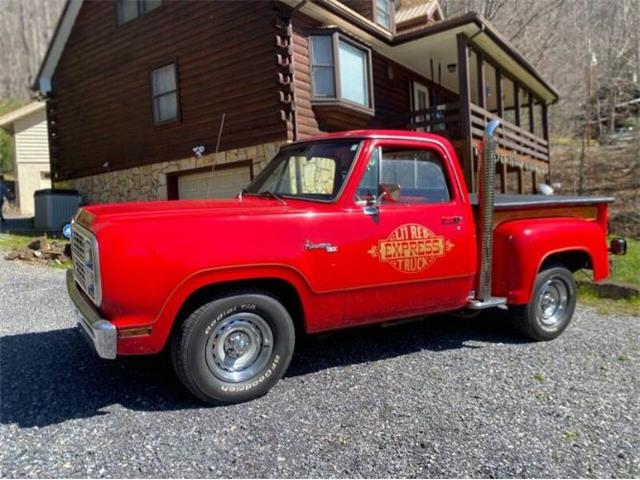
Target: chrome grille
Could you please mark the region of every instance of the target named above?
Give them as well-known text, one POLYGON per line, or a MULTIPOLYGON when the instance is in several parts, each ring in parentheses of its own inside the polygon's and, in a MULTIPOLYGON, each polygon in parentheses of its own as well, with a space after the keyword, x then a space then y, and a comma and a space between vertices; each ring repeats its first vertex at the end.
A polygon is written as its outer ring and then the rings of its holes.
POLYGON ((90 232, 77 224, 73 224, 72 228, 71 247, 72 258, 74 277, 79 286, 96 305, 100 304, 101 297, 100 286, 100 280, 98 268, 99 264, 98 258, 97 245, 93 236, 90 232))

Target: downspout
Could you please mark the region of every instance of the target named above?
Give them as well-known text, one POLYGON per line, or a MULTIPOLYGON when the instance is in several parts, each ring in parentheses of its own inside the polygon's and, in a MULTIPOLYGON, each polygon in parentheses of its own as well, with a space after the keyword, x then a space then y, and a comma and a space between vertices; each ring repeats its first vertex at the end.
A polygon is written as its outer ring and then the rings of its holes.
POLYGON ((292 77, 291 82, 292 106, 293 140, 296 141, 299 139, 299 135, 297 117, 296 73, 295 62, 294 42, 293 19, 295 15, 309 0, 301 0, 292 10, 288 20, 288 29, 290 33, 291 48, 292 50, 291 57, 292 77))

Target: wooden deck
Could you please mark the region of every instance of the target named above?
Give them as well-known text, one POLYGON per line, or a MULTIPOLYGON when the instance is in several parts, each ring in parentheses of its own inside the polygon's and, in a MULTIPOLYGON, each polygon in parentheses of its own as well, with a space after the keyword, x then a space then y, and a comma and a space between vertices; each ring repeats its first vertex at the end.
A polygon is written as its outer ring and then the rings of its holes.
MULTIPOLYGON (((536 184, 543 180, 549 171, 550 154, 548 141, 502 118, 496 133, 497 144, 499 185, 502 193, 513 192, 521 193, 534 192, 536 184), (514 175, 513 186, 509 183, 510 174, 514 175), (531 175, 531 183, 525 181, 525 175, 531 175)), ((460 152, 469 141, 474 153, 471 159, 473 170, 476 176, 481 150, 484 129, 489 122, 499 116, 473 103, 469 105, 469 125, 466 129, 459 102, 435 105, 430 108, 411 112, 410 129, 441 134, 450 140, 456 150, 460 152), (470 136, 465 138, 463 132, 470 131, 470 136)), ((459 154, 461 161, 464 157, 459 154)))

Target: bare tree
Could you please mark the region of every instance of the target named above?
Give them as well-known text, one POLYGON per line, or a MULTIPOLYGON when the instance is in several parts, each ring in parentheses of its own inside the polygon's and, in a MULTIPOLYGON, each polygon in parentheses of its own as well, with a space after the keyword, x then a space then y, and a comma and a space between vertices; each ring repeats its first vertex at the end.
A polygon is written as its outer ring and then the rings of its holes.
POLYGON ((64 4, 64 0, 0 0, 0 66, 0 98, 8 98, 27 99, 30 95, 29 89, 34 79, 45 53, 56 23, 64 4))

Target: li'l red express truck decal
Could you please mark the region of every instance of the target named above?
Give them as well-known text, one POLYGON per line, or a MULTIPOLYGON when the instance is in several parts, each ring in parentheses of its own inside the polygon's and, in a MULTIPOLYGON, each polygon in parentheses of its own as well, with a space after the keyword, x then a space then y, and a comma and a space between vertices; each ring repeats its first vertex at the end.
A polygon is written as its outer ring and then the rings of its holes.
POLYGON ((437 235, 425 226, 417 224, 406 224, 397 228, 385 239, 379 241, 377 245, 373 245, 368 252, 372 257, 377 258, 380 262, 389 264, 398 271, 404 273, 419 273, 427 268, 454 248, 454 243, 442 236, 437 235))

